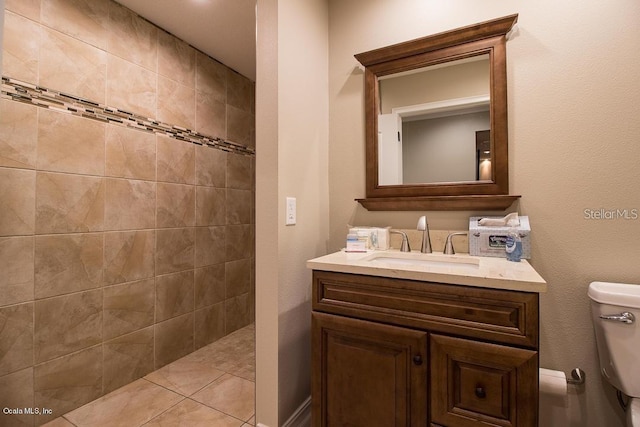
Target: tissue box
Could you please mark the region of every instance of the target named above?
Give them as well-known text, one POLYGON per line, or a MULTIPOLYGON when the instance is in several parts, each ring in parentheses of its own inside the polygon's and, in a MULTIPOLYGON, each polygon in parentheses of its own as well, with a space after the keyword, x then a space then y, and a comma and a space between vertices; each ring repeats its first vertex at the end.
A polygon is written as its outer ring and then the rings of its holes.
POLYGON ((390 227, 350 227, 348 233, 357 235, 358 240, 364 240, 366 249, 379 250, 387 250, 390 246, 390 227))
MULTIPOLYGON (((484 217, 470 217, 469 224, 469 254, 475 256, 502 257, 506 258, 505 248, 506 238, 509 231, 513 227, 503 226, 480 226, 477 221, 484 217)), ((519 234, 522 241, 522 258, 527 259, 531 259, 531 248, 530 235, 531 231, 528 216, 519 216, 519 226, 515 227, 519 234)))

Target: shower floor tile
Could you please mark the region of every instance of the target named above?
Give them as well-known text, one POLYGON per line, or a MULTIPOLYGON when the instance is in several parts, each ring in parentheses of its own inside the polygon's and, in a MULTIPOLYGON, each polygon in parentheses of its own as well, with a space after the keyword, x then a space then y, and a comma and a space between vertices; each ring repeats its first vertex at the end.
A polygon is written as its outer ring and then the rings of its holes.
POLYGON ((47 427, 86 427, 103 426, 115 427, 166 426, 195 426, 246 427, 255 425, 255 328, 252 324, 229 335, 137 380, 46 424, 47 427))

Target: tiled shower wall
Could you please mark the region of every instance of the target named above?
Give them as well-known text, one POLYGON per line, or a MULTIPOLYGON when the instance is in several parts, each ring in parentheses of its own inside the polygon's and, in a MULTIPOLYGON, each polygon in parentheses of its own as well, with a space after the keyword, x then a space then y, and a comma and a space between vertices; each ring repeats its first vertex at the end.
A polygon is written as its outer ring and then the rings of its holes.
MULTIPOLYGON (((0 425, 39 425, 142 376, 253 321, 254 291, 254 156, 201 146, 169 137, 2 98, 0 102, 0 405, 4 408, 47 408, 54 411, 50 416, 0 415, 0 425)), ((2 75, 254 148, 254 83, 109 0, 6 0, 2 75)))

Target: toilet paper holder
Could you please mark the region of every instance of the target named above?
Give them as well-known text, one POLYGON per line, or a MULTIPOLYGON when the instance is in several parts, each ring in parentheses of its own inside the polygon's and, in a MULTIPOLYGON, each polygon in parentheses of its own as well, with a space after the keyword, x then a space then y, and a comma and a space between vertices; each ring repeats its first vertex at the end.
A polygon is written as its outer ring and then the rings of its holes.
POLYGON ((582 369, 578 368, 574 368, 571 372, 571 378, 567 378, 567 383, 573 385, 579 386, 585 384, 586 374, 582 369))

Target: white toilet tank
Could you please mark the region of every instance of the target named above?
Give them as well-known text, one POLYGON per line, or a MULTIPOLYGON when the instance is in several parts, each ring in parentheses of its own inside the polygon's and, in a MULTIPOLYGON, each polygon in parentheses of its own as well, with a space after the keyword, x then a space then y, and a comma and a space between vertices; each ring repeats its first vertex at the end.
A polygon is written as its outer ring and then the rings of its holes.
POLYGON ((602 282, 592 282, 589 287, 588 295, 591 300, 592 315, 602 375, 615 387, 628 396, 636 398, 640 397, 640 352, 640 285, 602 282))

